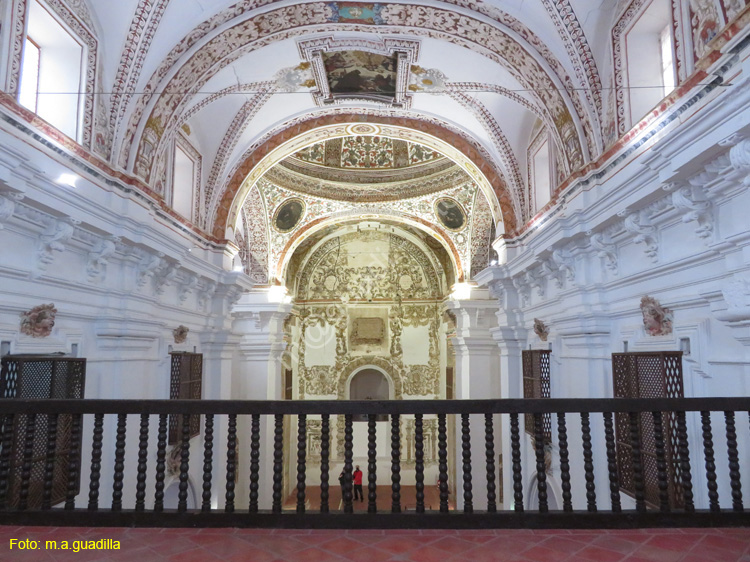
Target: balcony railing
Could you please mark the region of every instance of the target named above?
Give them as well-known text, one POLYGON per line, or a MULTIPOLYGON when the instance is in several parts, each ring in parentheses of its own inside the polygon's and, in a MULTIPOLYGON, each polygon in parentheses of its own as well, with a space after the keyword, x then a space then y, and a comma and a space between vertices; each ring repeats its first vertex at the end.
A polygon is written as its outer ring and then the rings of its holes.
POLYGON ((24 525, 339 528, 586 528, 750 525, 743 505, 738 437, 746 459, 750 398, 743 398, 342 401, 38 400, 0 400, 0 524, 24 525), (352 514, 353 415, 367 413, 367 468, 364 476, 368 513, 352 514), (425 509, 424 419, 437 417, 437 461, 439 509, 425 509), (343 509, 329 505, 332 416, 343 416, 343 509), (403 458, 401 417, 414 418, 413 465, 415 486, 414 511, 405 511, 401 485, 403 458), (174 461, 179 483, 175 510, 165 508, 169 416, 183 416, 174 461), (377 474, 386 469, 376 453, 377 428, 390 432, 390 509, 383 511, 377 508, 377 474), (550 494, 542 415, 552 413, 556 485, 561 491, 558 509, 550 509, 550 494), (498 498, 497 440, 501 433, 509 453, 510 510, 503 510, 498 498), (283 510, 285 448, 297 472, 289 487, 296 496, 296 508, 283 510), (320 421, 320 450, 314 465, 308 457, 307 422, 312 417, 320 421), (455 461, 456 481, 462 483, 457 509, 449 508, 449 465, 455 461), (203 474, 197 509, 188 509, 189 475, 203 474), (534 418, 535 438, 529 440, 519 428, 519 415, 530 415, 534 418), (307 508, 309 474, 314 473, 317 510, 307 508), (190 441, 191 416, 201 416, 201 438, 190 441), (238 478, 249 482, 248 496, 240 501, 235 494, 238 478), (291 438, 285 445, 284 430, 286 416, 295 416, 297 424, 286 424, 291 438), (239 467, 239 449, 249 451, 249 464, 239 467), (60 469, 63 475, 62 496, 56 506, 53 492, 60 487, 60 469), (267 510, 259 500, 264 488, 271 492, 267 510), (239 444, 238 420, 249 429, 239 444), (62 426, 71 433, 65 442, 57 438, 62 426), (386 425, 375 420, 384 414, 390 418, 386 425), (113 464, 103 468, 102 452, 113 464), (455 455, 449 459, 449 445, 455 442, 455 455), (535 496, 534 509, 529 509, 529 494, 535 496), (222 455, 221 467, 215 466, 218 450, 222 455), (483 469, 471 468, 480 458, 483 469), (62 441, 70 450, 57 451, 62 441))

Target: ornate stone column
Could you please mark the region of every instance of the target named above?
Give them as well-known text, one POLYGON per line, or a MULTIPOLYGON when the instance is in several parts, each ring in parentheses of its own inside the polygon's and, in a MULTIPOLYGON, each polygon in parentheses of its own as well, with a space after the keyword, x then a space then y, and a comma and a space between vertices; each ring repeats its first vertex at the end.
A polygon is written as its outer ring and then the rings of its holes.
MULTIPOLYGON (((455 354, 456 399, 478 399, 499 398, 501 394, 499 359, 496 344, 490 331, 496 327, 497 302, 491 298, 487 290, 479 288, 472 291, 471 300, 448 300, 444 309, 451 311, 456 319, 456 335, 452 340, 455 354)), ((484 415, 471 415, 469 420, 471 436, 471 475, 474 509, 483 510, 487 509, 486 430, 484 415)), ((458 418, 455 423, 455 461, 457 480, 454 485, 457 508, 464 509, 464 483, 462 445, 462 422, 458 418)), ((493 416, 493 435, 495 471, 495 502, 499 496, 498 463, 501 442, 499 416, 493 416)))
MULTIPOLYGON (((283 321, 292 309, 291 304, 269 302, 267 290, 259 289, 244 294, 233 308, 234 332, 241 338, 238 346, 239 354, 232 386, 232 398, 244 400, 279 400, 282 396, 282 365, 281 358, 286 345, 283 341, 283 321)), ((269 484, 272 480, 273 462, 273 435, 274 421, 273 416, 262 416, 260 422, 260 446, 259 509, 271 509, 272 490, 269 484)), ((251 425, 251 416, 238 417, 237 431, 239 479, 235 491, 235 505, 237 509, 247 508, 249 501, 249 484, 251 425)))
MULTIPOLYGON (((483 271, 477 277, 477 281, 487 286, 496 306, 496 326, 490 330, 499 358, 500 388, 498 398, 523 398, 522 371, 522 354, 527 338, 527 331, 523 326, 523 316, 520 310, 520 296, 506 268, 501 265, 483 271)), ((499 431, 503 464, 502 479, 503 498, 502 509, 512 509, 513 503, 512 459, 509 416, 503 416, 499 431)), ((522 458, 527 459, 530 452, 528 440, 522 437, 520 442, 522 458)), ((522 432, 523 417, 519 415, 519 423, 522 432)))

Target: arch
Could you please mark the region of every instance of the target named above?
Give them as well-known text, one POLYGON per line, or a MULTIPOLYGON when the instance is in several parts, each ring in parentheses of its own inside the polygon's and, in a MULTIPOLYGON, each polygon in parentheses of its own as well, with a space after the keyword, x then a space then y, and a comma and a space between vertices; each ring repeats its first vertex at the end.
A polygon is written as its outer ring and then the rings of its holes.
POLYGON ((357 376, 369 370, 371 371, 375 371, 382 375, 386 381, 388 386, 388 397, 383 399, 390 400, 394 393, 395 392, 393 380, 385 370, 378 366, 366 364, 359 366, 352 370, 347 379, 345 385, 345 389, 346 399, 351 399, 351 387, 352 383, 357 376))
POLYGON ((337 399, 342 400, 347 399, 347 391, 351 378, 358 372, 366 368, 375 369, 383 373, 392 385, 393 389, 391 395, 394 399, 398 400, 402 399, 402 382, 400 373, 396 371, 391 363, 384 358, 371 356, 364 356, 351 360, 341 371, 337 386, 337 399))
MULTIPOLYGON (((217 238, 222 239, 237 217, 237 208, 241 203, 241 190, 249 190, 251 186, 243 185, 254 170, 259 178, 265 170, 257 167, 262 163, 267 164, 274 155, 282 146, 303 134, 327 127, 352 123, 368 123, 410 130, 441 140, 443 144, 450 145, 463 156, 463 167, 473 179, 478 180, 479 185, 490 191, 491 198, 497 201, 501 220, 497 223, 503 225, 504 232, 512 233, 521 225, 521 217, 516 218, 511 197, 504 180, 489 158, 474 142, 441 124, 416 118, 369 115, 348 112, 316 116, 292 124, 278 132, 254 149, 246 153, 240 163, 235 169, 220 197, 217 198, 211 231, 217 238)), ((282 149, 275 155, 282 154, 282 149)), ((212 224, 208 219, 207 226, 212 224)))
MULTIPOLYGON (((150 96, 155 91, 197 91, 218 72, 244 55, 269 44, 313 31, 324 25, 327 31, 363 31, 362 27, 376 30, 378 23, 362 24, 343 23, 332 17, 330 4, 322 2, 314 2, 307 5, 304 21, 294 6, 277 7, 259 14, 250 14, 246 11, 222 12, 184 38, 168 55, 167 61, 154 72, 134 108, 120 150, 120 164, 148 181, 152 173, 153 155, 158 154, 164 130, 173 127, 192 97, 150 96), (203 43, 189 56, 183 56, 198 43, 203 43), (128 146, 136 146, 135 150, 129 151, 128 146), (260 30, 272 30, 264 35, 260 30)), ((548 108, 569 149, 566 153, 572 168, 578 169, 597 151, 593 124, 579 94, 563 66, 539 38, 521 22, 503 12, 491 23, 442 7, 386 4, 380 4, 386 15, 381 23, 387 25, 392 32, 431 37, 451 42, 480 53, 509 71, 522 86, 534 91, 540 106, 548 108), (460 20, 454 31, 447 31, 441 23, 447 16, 460 20), (419 14, 418 23, 406 15, 419 14), (523 71, 515 65, 522 59, 523 71)))
POLYGON ((306 239, 335 222, 339 225, 343 225, 349 222, 356 222, 363 216, 371 219, 392 217, 428 233, 442 245, 450 257, 455 269, 455 275, 457 282, 465 281, 466 270, 463 266, 459 252, 454 243, 440 227, 429 223, 418 217, 412 217, 387 211, 382 211, 377 215, 364 214, 358 211, 355 215, 347 210, 346 215, 338 214, 317 219, 299 230, 290 239, 285 246, 277 263, 275 272, 269 271, 269 283, 274 276, 277 281, 283 284, 286 274, 287 267, 292 256, 296 250, 306 239), (348 221, 343 221, 342 216, 352 216, 348 221))

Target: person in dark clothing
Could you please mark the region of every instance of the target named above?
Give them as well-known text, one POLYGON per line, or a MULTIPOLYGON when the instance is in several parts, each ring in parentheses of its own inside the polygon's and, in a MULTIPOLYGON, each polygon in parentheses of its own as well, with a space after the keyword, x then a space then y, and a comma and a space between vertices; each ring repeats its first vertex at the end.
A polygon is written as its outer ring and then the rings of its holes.
POLYGON ((363 501, 363 495, 362 480, 363 474, 361 471, 359 466, 357 465, 353 475, 354 500, 356 500, 358 495, 361 502, 363 501))

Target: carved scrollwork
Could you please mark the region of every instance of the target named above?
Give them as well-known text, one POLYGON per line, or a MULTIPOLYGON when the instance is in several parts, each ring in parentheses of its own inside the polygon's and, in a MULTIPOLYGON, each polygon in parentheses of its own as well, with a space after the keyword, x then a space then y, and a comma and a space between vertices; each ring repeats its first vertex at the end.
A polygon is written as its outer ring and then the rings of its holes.
POLYGON ((628 232, 635 234, 634 243, 645 245, 644 251, 646 256, 650 258, 653 263, 658 262, 658 233, 657 229, 651 222, 645 211, 639 211, 628 214, 625 218, 623 224, 628 232))
POLYGON ((61 219, 53 219, 49 224, 46 230, 40 237, 37 247, 37 265, 40 270, 45 271, 49 265, 53 263, 55 258, 55 253, 60 253, 64 251, 65 245, 73 235, 76 225, 80 224, 80 221, 68 218, 61 219))
POLYGON ((603 232, 593 234, 589 232, 591 245, 599 257, 603 259, 605 267, 614 275, 619 275, 618 264, 617 248, 608 235, 603 232))
POLYGON ((111 237, 99 239, 94 246, 91 252, 89 252, 86 268, 87 279, 91 282, 103 279, 106 274, 106 267, 109 262, 109 258, 114 254, 120 241, 120 237, 111 237))
POLYGON ((672 194, 672 203, 677 210, 683 212, 682 221, 686 223, 695 221, 698 225, 695 232, 698 237, 707 240, 713 235, 713 220, 711 204, 706 195, 705 189, 701 185, 679 186, 672 194))

